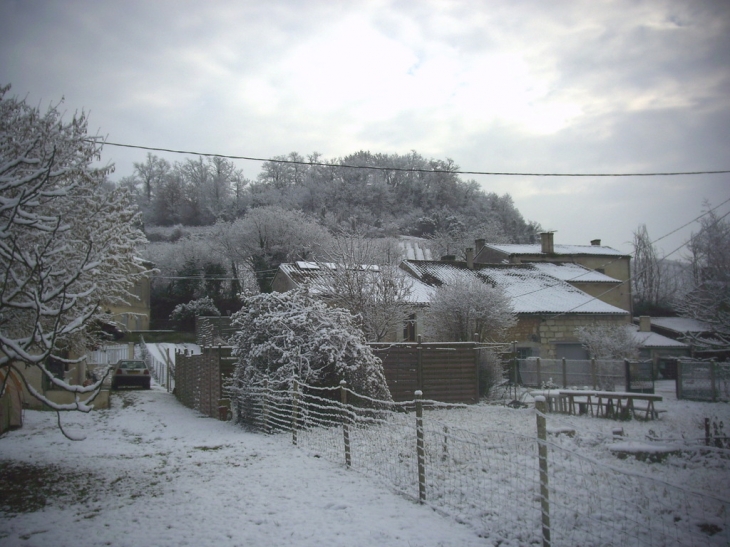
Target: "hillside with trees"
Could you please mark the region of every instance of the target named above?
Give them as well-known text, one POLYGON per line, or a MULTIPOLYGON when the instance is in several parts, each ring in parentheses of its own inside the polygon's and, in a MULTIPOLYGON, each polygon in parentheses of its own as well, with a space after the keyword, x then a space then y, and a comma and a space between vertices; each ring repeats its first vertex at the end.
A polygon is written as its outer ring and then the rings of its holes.
POLYGON ((406 155, 360 152, 330 161, 315 153, 305 157, 295 152, 266 161, 255 180, 248 180, 232 161, 218 157, 188 159, 173 163, 149 153, 144 162, 134 163, 134 174, 118 182, 135 196, 150 244, 146 255, 162 272, 153 285, 153 326, 168 326, 169 315, 176 306, 201 298, 209 297, 223 314, 240 308, 239 293, 267 291, 278 265, 286 261, 326 259, 334 238, 356 234, 361 238, 392 238, 403 235, 428 238, 434 255, 459 254, 478 237, 492 242, 515 243, 533 242, 541 226, 524 219, 509 196, 484 191, 475 180, 462 181, 452 160, 427 159, 415 152, 406 155))

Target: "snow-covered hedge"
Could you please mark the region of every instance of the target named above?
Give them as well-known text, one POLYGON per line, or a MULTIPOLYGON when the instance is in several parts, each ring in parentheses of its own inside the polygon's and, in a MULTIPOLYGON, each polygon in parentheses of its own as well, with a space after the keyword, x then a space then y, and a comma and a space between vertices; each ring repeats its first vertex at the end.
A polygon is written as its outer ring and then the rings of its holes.
POLYGON ((179 329, 185 331, 195 331, 195 318, 201 316, 220 316, 221 314, 213 301, 210 297, 204 297, 196 300, 192 300, 186 304, 179 304, 173 310, 170 316, 170 320, 176 323, 179 329))
POLYGON ((304 288, 283 293, 260 294, 245 298, 242 310, 232 316, 232 323, 237 332, 232 338, 233 353, 237 358, 232 387, 241 404, 251 386, 260 386, 265 378, 270 388, 279 390, 288 388, 294 379, 315 387, 336 386, 344 379, 350 388, 359 393, 375 399, 391 401, 391 397, 385 378, 381 360, 373 354, 362 333, 354 324, 352 315, 346 310, 330 307, 309 295, 304 288))

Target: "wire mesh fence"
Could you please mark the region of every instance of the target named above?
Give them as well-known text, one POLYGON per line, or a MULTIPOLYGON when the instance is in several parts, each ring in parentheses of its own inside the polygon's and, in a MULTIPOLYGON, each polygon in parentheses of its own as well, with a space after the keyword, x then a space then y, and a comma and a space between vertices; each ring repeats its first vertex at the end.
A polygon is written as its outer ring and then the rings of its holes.
MULTIPOLYGON (((678 546, 730 544, 730 502, 650 477, 612 467, 561 445, 558 437, 549 437, 536 426, 534 436, 511 432, 460 428, 457 411, 465 405, 451 405, 419 399, 398 403, 367 399, 346 388, 316 388, 292 382, 289 390, 272 390, 265 384, 249 386, 237 394, 236 417, 246 426, 267 433, 289 436, 294 444, 328 460, 345 465, 377 479, 401 493, 473 527, 477 533, 495 545, 580 545, 587 546, 632 545, 678 546), (544 451, 545 474, 540 475, 540 446, 544 451)), ((545 414, 536 412, 538 422, 545 414)))
POLYGON ((653 377, 651 363, 619 360, 590 359, 584 360, 552 359, 535 358, 517 359, 517 383, 531 387, 582 388, 606 391, 638 390, 645 391, 653 391, 653 377))
POLYGON ((683 360, 678 360, 677 369, 677 398, 710 401, 730 401, 730 363, 724 362, 720 363, 713 360, 683 360))

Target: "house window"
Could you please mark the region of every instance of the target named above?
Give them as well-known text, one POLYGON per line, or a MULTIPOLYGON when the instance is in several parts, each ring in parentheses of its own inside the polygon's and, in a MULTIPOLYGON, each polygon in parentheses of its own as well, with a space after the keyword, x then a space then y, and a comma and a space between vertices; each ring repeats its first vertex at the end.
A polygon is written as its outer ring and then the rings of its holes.
POLYGON ((405 323, 403 331, 403 341, 416 341, 416 314, 410 314, 409 318, 405 323))

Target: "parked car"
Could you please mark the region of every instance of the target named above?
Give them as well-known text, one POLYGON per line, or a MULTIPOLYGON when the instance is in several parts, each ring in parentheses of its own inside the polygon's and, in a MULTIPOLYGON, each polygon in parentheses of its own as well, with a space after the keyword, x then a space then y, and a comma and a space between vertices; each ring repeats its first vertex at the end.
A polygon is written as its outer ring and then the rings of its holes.
POLYGON ((134 386, 141 387, 145 389, 150 389, 151 385, 151 379, 150 372, 145 362, 141 360, 119 360, 115 367, 115 371, 111 381, 111 386, 112 390, 116 390, 122 386, 134 386))

